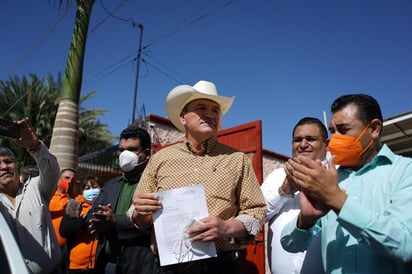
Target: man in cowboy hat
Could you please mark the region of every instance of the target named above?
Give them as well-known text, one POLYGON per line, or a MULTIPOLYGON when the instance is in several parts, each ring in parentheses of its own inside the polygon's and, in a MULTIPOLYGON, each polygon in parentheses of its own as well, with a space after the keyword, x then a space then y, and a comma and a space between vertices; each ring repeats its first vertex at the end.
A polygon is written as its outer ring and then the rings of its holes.
POLYGON ((170 120, 178 129, 185 132, 185 137, 184 141, 163 149, 153 155, 143 174, 135 192, 129 215, 137 227, 145 227, 153 223, 152 214, 163 207, 154 192, 188 186, 198 183, 204 184, 209 216, 199 220, 200 224, 193 226, 187 231, 191 236, 191 242, 199 241, 204 242, 215 242, 218 257, 194 261, 162 267, 173 273, 241 273, 238 250, 243 248, 256 237, 264 223, 266 204, 249 159, 244 153, 218 142, 217 137, 217 132, 221 125, 221 118, 228 110, 232 104, 234 98, 219 96, 215 85, 207 81, 200 81, 193 86, 185 85, 177 86, 170 91, 166 99, 166 110, 170 120))

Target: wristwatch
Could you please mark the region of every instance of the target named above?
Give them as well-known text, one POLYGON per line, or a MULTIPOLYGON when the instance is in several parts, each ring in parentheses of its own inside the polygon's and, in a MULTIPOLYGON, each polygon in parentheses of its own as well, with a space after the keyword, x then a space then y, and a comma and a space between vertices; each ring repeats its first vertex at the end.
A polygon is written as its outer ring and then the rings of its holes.
POLYGON ((282 184, 278 189, 278 192, 281 197, 292 198, 296 195, 293 193, 289 194, 284 192, 282 188, 282 184))

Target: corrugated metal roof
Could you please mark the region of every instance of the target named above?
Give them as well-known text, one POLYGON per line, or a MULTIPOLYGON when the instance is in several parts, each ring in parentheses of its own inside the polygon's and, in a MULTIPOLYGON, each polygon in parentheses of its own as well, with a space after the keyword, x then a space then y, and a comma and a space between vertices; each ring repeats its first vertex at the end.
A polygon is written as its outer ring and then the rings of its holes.
POLYGON ((395 116, 384 120, 382 132, 381 137, 382 142, 387 144, 391 149, 394 152, 401 155, 412 157, 412 111, 406 113, 395 116))

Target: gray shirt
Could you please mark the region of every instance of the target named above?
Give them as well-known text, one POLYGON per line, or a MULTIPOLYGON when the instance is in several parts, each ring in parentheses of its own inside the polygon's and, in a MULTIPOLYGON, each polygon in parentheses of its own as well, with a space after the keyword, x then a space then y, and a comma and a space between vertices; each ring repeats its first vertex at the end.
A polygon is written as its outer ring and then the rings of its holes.
POLYGON ((0 210, 3 214, 8 222, 16 238, 28 268, 33 273, 50 273, 58 264, 61 256, 60 250, 51 220, 49 209, 49 202, 57 187, 60 169, 56 159, 48 150, 46 146, 42 143, 39 150, 31 154, 39 167, 40 175, 37 177, 31 178, 24 184, 20 184, 15 201, 15 207, 5 195, 6 194, 0 193, 0 210))

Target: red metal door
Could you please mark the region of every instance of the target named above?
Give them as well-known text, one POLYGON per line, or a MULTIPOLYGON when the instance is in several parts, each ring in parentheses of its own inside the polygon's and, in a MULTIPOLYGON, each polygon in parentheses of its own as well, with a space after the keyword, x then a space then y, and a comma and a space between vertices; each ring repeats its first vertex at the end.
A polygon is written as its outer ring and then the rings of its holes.
MULTIPOLYGON (((252 122, 223 130, 218 132, 218 140, 225 144, 238 149, 248 155, 252 160, 253 167, 260 185, 263 181, 262 152, 261 122, 259 119, 258 121, 252 122)), ((243 267, 243 273, 252 274, 265 274, 265 249, 264 245, 265 241, 264 236, 264 227, 262 227, 262 231, 253 243, 248 245, 246 249, 241 252, 242 263, 243 267)))

